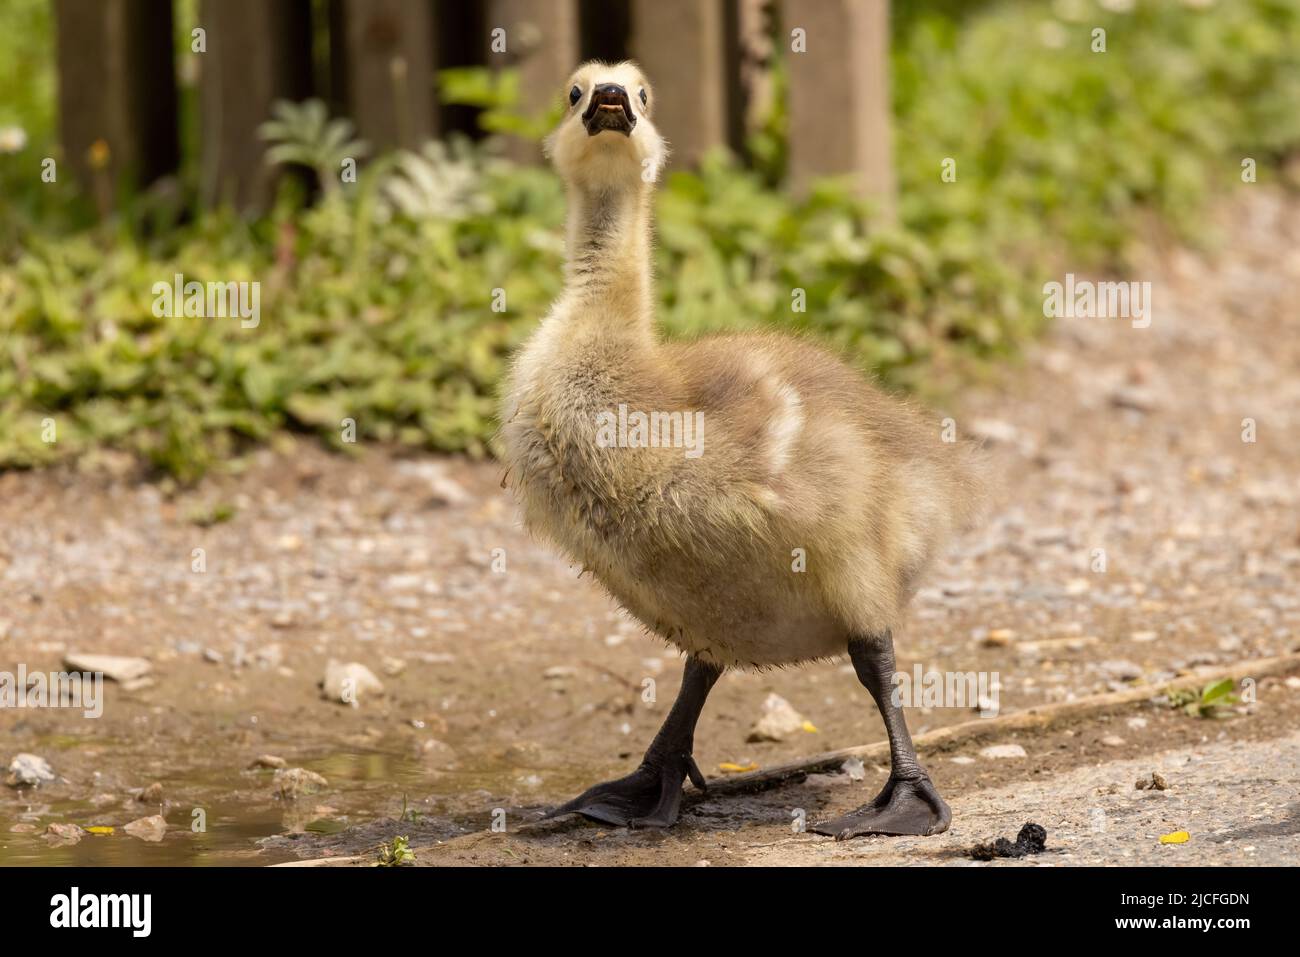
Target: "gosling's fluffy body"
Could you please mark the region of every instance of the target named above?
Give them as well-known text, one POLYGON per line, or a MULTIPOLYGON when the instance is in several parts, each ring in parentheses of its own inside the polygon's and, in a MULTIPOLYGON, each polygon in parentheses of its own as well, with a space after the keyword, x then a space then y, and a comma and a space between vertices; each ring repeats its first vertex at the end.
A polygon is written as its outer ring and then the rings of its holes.
POLYGON ((580 99, 550 141, 551 155, 569 190, 568 271, 565 291, 515 361, 505 391, 501 436, 508 476, 529 527, 583 566, 644 626, 701 660, 724 668, 779 666, 843 653, 851 636, 880 635, 896 627, 920 577, 949 537, 975 517, 980 472, 969 446, 941 441, 939 424, 873 386, 840 359, 800 338, 772 334, 715 336, 690 342, 662 342, 654 331, 650 246, 651 193, 666 152, 649 119, 653 101, 635 64, 585 64, 571 84, 587 90, 596 71, 648 96, 646 107, 634 100, 638 120, 633 135, 588 135, 577 119, 584 102, 580 99), (600 413, 616 414, 621 404, 632 411, 703 414, 703 454, 691 459, 682 448, 603 447, 597 440, 600 413))

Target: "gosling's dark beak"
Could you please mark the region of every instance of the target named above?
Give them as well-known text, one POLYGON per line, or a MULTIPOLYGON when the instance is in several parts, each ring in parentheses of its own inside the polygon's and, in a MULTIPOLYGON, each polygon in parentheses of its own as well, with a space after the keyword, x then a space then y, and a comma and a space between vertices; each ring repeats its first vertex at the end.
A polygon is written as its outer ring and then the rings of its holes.
POLYGON ((582 115, 582 121, 589 135, 593 136, 605 130, 614 130, 629 137, 636 123, 636 118, 632 110, 630 99, 627 92, 622 86, 610 83, 596 86, 592 92, 589 106, 582 115))

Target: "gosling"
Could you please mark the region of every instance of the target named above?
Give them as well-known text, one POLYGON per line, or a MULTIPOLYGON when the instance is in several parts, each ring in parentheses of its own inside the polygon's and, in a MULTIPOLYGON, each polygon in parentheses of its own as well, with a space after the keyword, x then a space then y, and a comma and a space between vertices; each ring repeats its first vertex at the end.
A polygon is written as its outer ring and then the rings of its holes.
POLYGON ((883 719, 892 751, 890 779, 873 802, 812 830, 842 839, 864 834, 931 835, 948 829, 951 812, 918 760, 901 709, 891 696, 895 662, 892 636, 923 572, 949 537, 971 523, 980 495, 973 450, 948 442, 912 408, 878 390, 836 357, 800 339, 773 334, 725 335, 688 342, 661 342, 655 328, 651 267, 651 197, 668 151, 653 122, 654 91, 636 64, 588 62, 566 84, 568 112, 546 142, 548 153, 567 188, 567 276, 563 293, 514 360, 505 386, 500 436, 507 476, 528 528, 588 570, 633 617, 687 655, 680 693, 637 769, 625 778, 597 785, 547 815, 574 814, 621 827, 669 827, 678 819, 684 781, 707 787, 692 754, 696 724, 709 691, 725 670, 792 665, 847 653, 883 719))

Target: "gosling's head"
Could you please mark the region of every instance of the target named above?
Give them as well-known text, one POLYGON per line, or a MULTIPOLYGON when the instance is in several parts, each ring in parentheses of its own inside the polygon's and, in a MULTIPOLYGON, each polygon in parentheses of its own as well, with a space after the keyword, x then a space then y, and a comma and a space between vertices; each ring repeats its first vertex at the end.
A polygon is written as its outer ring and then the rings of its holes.
POLYGON ((650 119, 654 103, 653 90, 637 65, 629 60, 615 65, 591 60, 578 68, 565 85, 566 113, 555 131, 548 138, 545 145, 557 171, 565 180, 585 187, 601 189, 654 183, 667 156, 667 146, 650 119))

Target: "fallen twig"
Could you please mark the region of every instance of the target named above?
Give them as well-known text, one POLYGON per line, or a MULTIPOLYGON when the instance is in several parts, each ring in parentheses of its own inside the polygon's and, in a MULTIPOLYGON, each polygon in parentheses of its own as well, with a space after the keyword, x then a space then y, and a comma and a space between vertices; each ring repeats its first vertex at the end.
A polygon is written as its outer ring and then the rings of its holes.
MULTIPOLYGON (((1260 678, 1300 669, 1300 654, 1289 654, 1271 658, 1249 660, 1203 669, 1158 685, 1141 685, 1122 691, 1090 696, 1071 701, 1037 706, 1022 711, 964 722, 920 735, 914 740, 918 751, 943 751, 958 745, 1019 730, 1040 730, 1155 697, 1168 691, 1188 687, 1200 688, 1206 682, 1229 678, 1260 678)), ((742 793, 769 789, 811 774, 837 771, 846 759, 856 756, 866 763, 888 760, 889 742, 878 742, 823 753, 761 770, 708 780, 708 795, 742 793)))

